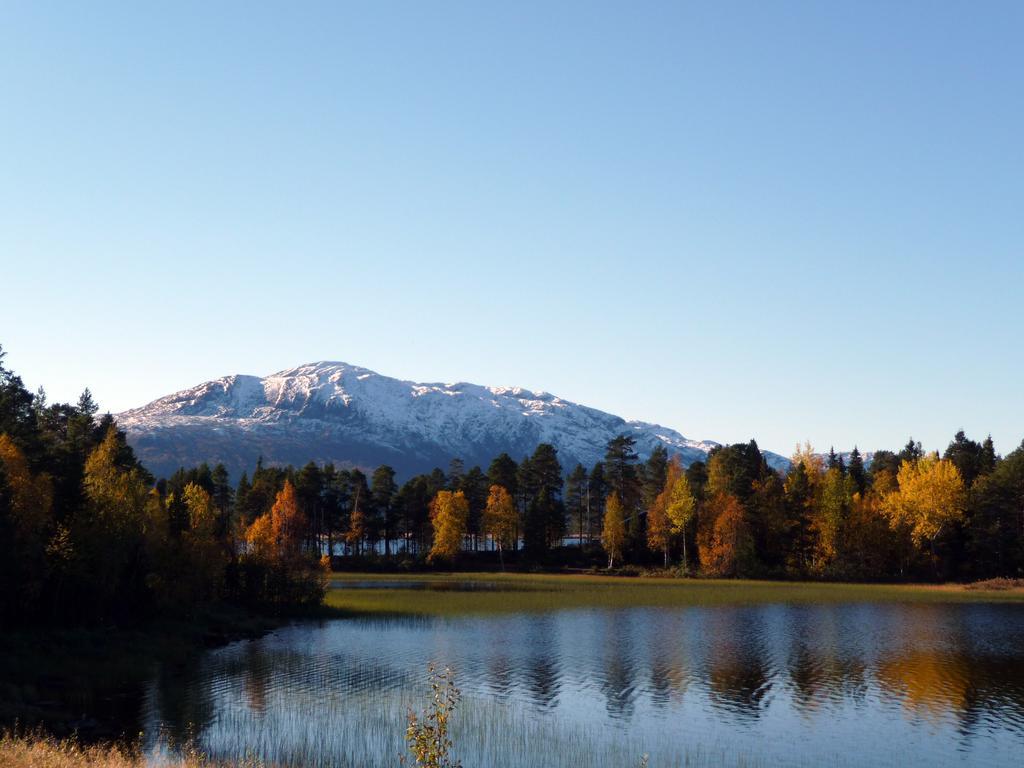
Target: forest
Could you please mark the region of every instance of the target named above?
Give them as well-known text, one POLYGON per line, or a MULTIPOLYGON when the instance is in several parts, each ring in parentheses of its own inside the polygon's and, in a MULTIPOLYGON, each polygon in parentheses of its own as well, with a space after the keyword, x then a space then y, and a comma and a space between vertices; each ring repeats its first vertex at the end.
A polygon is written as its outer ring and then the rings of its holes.
POLYGON ((603 460, 592 467, 562 467, 555 446, 541 443, 529 457, 497 456, 486 469, 458 461, 399 483, 394 469, 383 465, 371 471, 310 463, 300 468, 257 465, 233 484, 223 465, 182 468, 169 478, 155 479, 139 462, 109 413, 101 417, 87 389, 76 404, 48 403, 45 392, 29 393, 19 376, 4 367, 0 352, 0 617, 9 622, 128 622, 155 615, 190 615, 204 605, 227 602, 273 610, 320 603, 331 567, 451 568, 466 564, 518 569, 601 568, 627 574, 649 569, 686 576, 885 581, 960 581, 1019 576, 1024 570, 1024 444, 1001 458, 989 438, 979 443, 958 432, 940 455, 911 440, 899 451, 819 455, 808 445, 796 448, 788 474, 770 468, 754 441, 715 448, 706 460, 685 467, 660 449, 641 461, 628 434, 610 440, 603 460))
POLYGON ((28 393, 20 377, 5 367, 0 347, 0 621, 6 627, 30 623, 65 624, 92 623, 135 624, 156 616, 188 618, 210 605, 229 602, 270 612, 319 604, 326 588, 326 565, 309 544, 309 528, 290 488, 279 488, 256 515, 239 518, 224 468, 181 471, 171 478, 157 480, 140 464, 110 415, 101 416, 88 389, 75 404, 48 403, 44 392, 28 393))

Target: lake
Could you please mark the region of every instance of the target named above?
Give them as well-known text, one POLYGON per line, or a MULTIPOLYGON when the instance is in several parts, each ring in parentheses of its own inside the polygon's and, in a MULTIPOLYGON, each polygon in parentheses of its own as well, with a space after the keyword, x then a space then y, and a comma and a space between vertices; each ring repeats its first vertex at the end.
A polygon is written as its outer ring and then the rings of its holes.
MULTIPOLYGON (((324 766, 395 766, 402 751, 406 711, 426 706, 426 665, 451 666, 464 699, 454 719, 455 751, 465 766, 637 766, 645 753, 651 766, 709 765, 1020 766, 1024 752, 1024 605, 842 603, 825 605, 766 604, 753 606, 590 608, 459 617, 379 616, 293 624, 263 637, 204 652, 186 664, 155 668, 132 699, 148 750, 158 756, 169 741, 192 738, 214 757, 257 756, 268 761, 324 766)), ((389 589, 423 588, 419 585, 382 581, 389 589)))

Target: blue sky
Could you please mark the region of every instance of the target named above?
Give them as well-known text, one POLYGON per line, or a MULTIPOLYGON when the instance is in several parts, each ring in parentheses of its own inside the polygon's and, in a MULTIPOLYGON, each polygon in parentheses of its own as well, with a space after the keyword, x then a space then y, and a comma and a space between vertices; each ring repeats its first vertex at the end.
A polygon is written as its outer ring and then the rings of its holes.
POLYGON ((0 7, 0 342, 27 383, 67 400, 89 385, 105 409, 121 410, 214 377, 237 372, 263 374, 320 359, 343 360, 407 379, 526 385, 620 414, 670 425, 692 438, 749 440, 784 453, 806 438, 822 449, 898 447, 911 435, 941 449, 960 426, 1009 452, 1024 436, 1024 5, 1018 2, 682 3, 208 3, 134 4, 24 3, 0 7))

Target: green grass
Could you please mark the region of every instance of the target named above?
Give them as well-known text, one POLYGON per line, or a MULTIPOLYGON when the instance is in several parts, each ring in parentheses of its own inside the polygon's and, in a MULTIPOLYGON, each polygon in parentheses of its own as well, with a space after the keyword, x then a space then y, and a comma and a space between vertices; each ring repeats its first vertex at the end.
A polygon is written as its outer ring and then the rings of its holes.
POLYGON ((792 604, 830 604, 877 602, 894 603, 955 603, 1024 602, 1024 590, 969 590, 960 585, 901 585, 685 579, 573 575, 476 573, 384 574, 345 574, 333 574, 326 600, 328 608, 353 614, 449 616, 544 611, 579 608, 678 607, 783 603, 792 604), (409 588, 351 588, 353 582, 409 583, 409 588), (459 591, 458 586, 468 582, 479 587, 473 591, 459 591))

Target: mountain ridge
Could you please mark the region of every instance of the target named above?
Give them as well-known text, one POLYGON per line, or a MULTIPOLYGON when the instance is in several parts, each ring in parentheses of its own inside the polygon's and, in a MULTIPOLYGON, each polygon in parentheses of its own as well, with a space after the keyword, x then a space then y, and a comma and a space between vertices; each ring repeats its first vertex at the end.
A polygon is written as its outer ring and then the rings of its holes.
MULTIPOLYGON (((320 361, 282 370, 264 377, 242 374, 227 375, 160 398, 146 405, 117 414, 115 418, 142 460, 157 474, 168 474, 183 465, 223 462, 234 475, 252 468, 259 457, 272 464, 304 464, 311 460, 368 468, 387 462, 403 476, 425 471, 456 458, 483 466, 503 451, 518 459, 543 442, 555 444, 566 472, 579 461, 589 468, 603 457, 607 441, 621 432, 635 437, 639 455, 647 456, 659 443, 687 464, 703 459, 719 442, 688 439, 674 429, 647 422, 633 421, 544 392, 517 387, 495 387, 469 383, 417 382, 392 378, 342 361, 320 361)), ((789 462, 778 454, 764 452, 771 466, 785 469, 789 462)))

